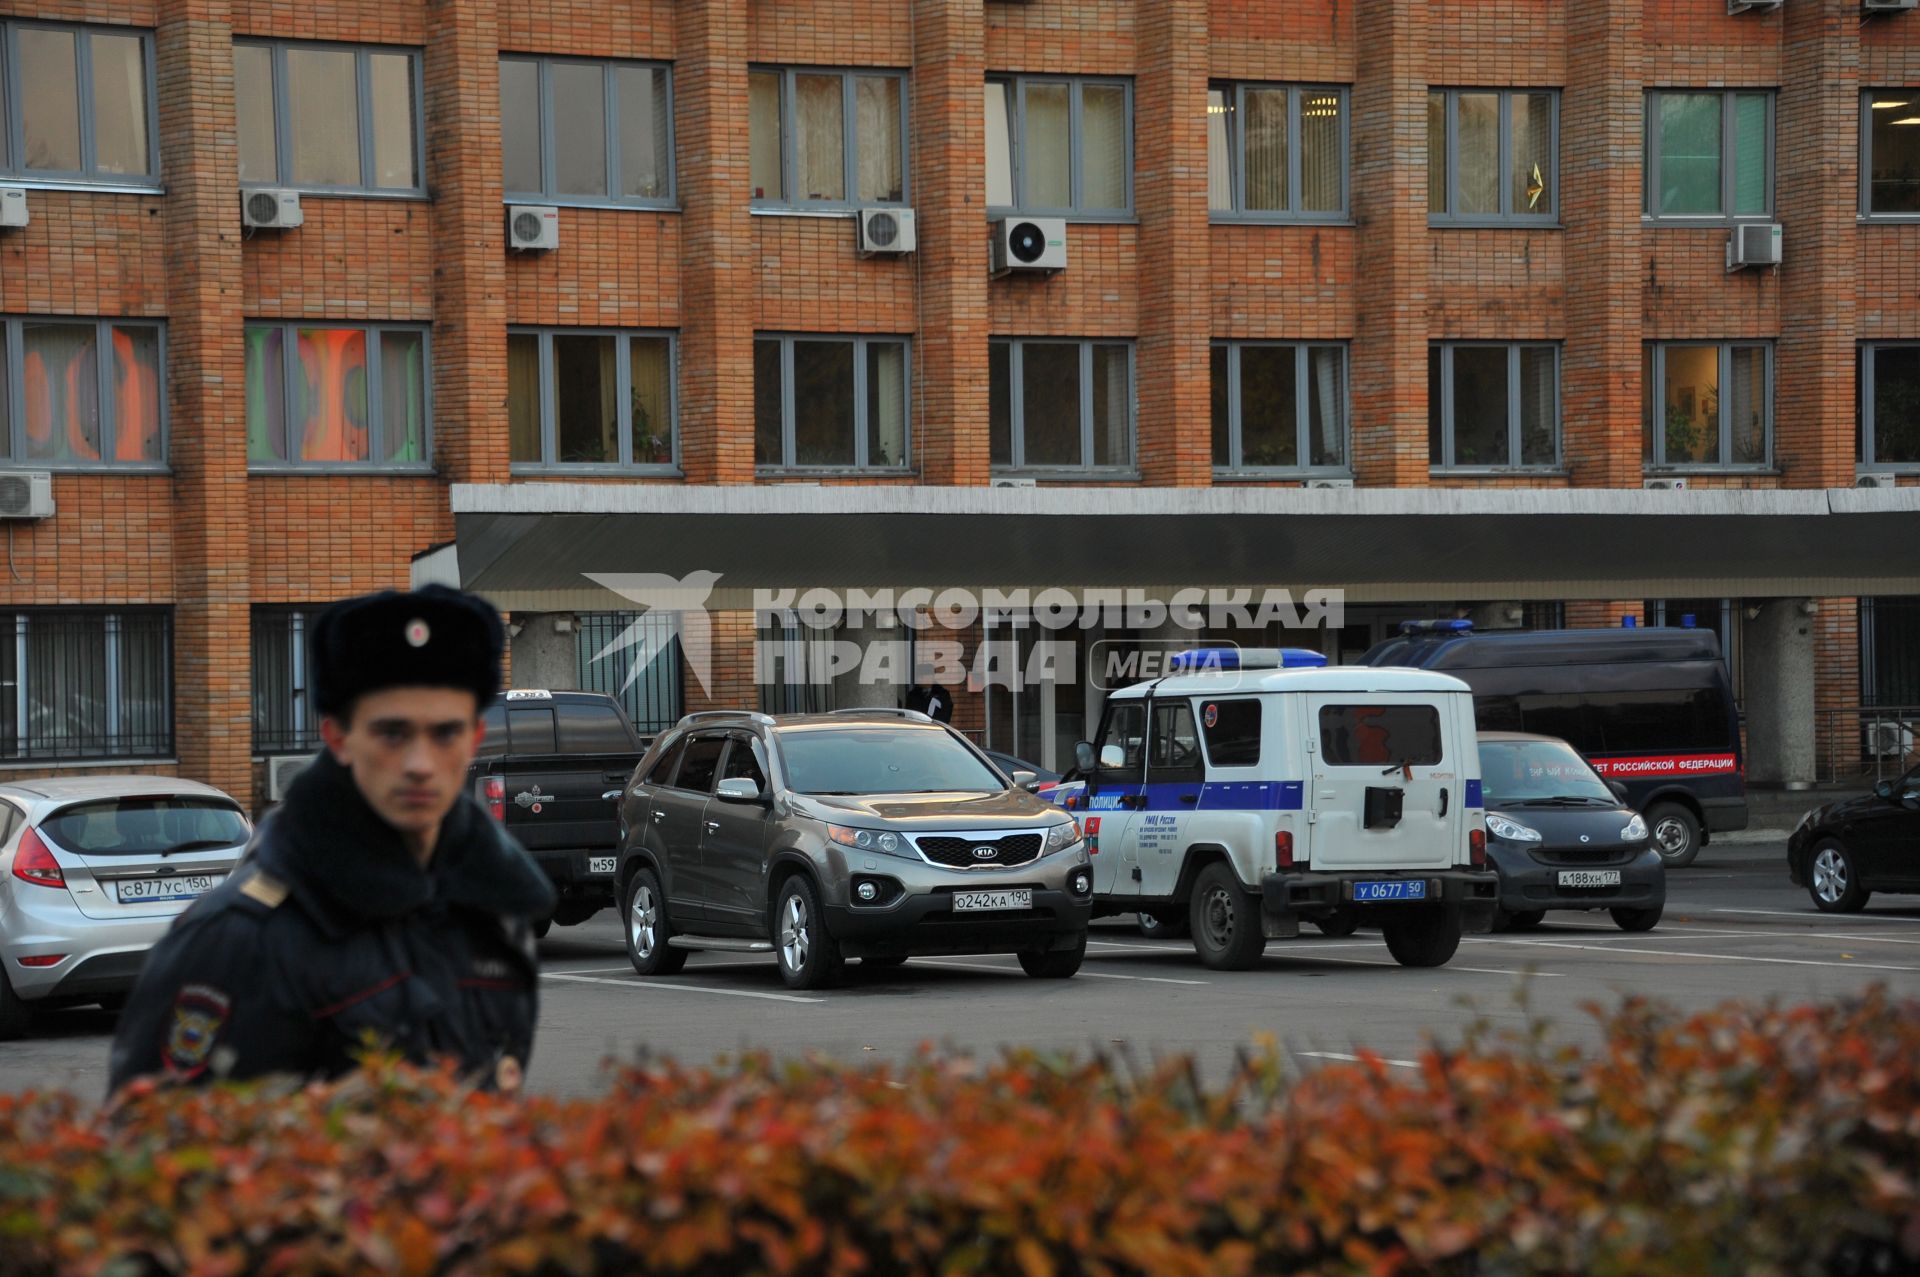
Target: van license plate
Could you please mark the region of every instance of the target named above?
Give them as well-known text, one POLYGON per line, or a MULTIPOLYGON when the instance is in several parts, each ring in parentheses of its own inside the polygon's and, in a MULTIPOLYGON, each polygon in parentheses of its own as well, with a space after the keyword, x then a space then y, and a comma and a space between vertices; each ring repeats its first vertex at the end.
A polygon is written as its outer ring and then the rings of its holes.
POLYGON ((217 874, 175 875, 148 879, 125 879, 115 882, 116 898, 121 903, 138 903, 195 899, 213 889, 227 876, 223 873, 217 874))
POLYGON ((1621 884, 1621 872, 1617 870, 1563 870, 1558 873, 1558 884, 1563 887, 1585 888, 1617 886, 1621 884))
POLYGON ((1357 902, 1370 902, 1424 900, 1426 896, 1426 881, 1421 879, 1370 881, 1355 882, 1353 890, 1353 899, 1357 902))
POLYGON ((613 874, 616 870, 617 858, 612 856, 595 856, 588 858, 588 873, 593 874, 613 874))
POLYGON ((956 892, 953 896, 953 912, 972 912, 1031 909, 1032 905, 1032 889, 1010 889, 997 891, 956 892))

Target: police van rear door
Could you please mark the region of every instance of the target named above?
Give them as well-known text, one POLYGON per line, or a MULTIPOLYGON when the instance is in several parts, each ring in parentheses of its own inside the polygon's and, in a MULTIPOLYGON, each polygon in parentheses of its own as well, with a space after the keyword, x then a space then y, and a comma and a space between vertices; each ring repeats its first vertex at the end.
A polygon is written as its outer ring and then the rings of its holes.
POLYGON ((1477 762, 1460 755, 1453 693, 1395 691, 1307 693, 1304 723, 1310 759, 1308 859, 1315 870, 1406 870, 1446 868, 1454 863, 1463 806, 1465 771, 1477 762))

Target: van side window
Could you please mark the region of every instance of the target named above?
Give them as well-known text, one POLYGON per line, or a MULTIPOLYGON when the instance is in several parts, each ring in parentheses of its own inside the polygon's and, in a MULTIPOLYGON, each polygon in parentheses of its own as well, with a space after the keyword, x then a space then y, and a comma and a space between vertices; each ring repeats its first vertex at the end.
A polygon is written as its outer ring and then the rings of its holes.
POLYGON ((1715 689, 1598 692, 1588 695, 1590 712, 1598 729, 1599 747, 1610 753, 1657 753, 1678 750, 1731 750, 1731 729, 1725 701, 1715 689))
POLYGON ((1183 699, 1170 702, 1154 701, 1152 708, 1152 724, 1147 777, 1149 783, 1204 779, 1204 768, 1191 702, 1183 699))
POLYGON ((1142 701, 1113 702, 1108 710, 1096 751, 1099 762, 1095 779, 1107 783, 1140 783, 1145 744, 1145 705, 1142 701))
POLYGON ((1201 717, 1207 755, 1214 767, 1254 766, 1260 762, 1261 722, 1261 701, 1256 699, 1202 702, 1201 717))
POLYGON ((664 751, 646 776, 645 783, 659 785, 670 784, 679 761, 684 752, 689 738, 684 735, 664 751))
POLYGON ((1326 705, 1319 710, 1321 746, 1327 764, 1337 766, 1389 766, 1397 764, 1434 765, 1442 761, 1442 741, 1438 710, 1430 705, 1326 705))
POLYGON ((1568 742, 1584 752, 1596 752, 1604 749, 1587 695, 1570 694, 1524 695, 1517 698, 1523 731, 1557 737, 1568 742))
POLYGON ((583 701, 579 702, 562 702, 558 706, 559 745, 563 753, 618 753, 632 751, 632 739, 620 709, 611 702, 583 701))

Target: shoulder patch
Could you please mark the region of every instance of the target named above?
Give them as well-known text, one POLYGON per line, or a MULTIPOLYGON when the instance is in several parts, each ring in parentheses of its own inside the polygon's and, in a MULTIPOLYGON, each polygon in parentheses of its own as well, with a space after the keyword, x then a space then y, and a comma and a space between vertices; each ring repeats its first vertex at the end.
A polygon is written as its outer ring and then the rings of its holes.
POLYGON ((232 1001, 224 991, 205 984, 190 984, 183 987, 176 996, 172 1019, 162 1051, 163 1060, 173 1075, 191 1078, 199 1075, 205 1068, 228 1016, 232 1001))
POLYGON ((256 870, 240 888, 240 893, 270 909, 276 908, 284 902, 290 891, 286 884, 262 871, 256 870))

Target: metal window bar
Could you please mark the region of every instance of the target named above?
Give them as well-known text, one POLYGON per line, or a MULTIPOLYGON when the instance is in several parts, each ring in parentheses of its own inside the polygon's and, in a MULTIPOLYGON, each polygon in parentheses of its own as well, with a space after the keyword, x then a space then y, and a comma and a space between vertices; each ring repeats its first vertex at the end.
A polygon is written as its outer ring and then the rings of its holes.
POLYGON ((173 753, 170 616, 163 612, 13 612, 11 659, 0 660, 0 681, 10 681, 14 693, 11 723, 0 735, 0 748, 7 759, 36 760, 164 757, 173 753))
POLYGON ((306 703, 305 652, 306 613, 262 608, 253 614, 251 643, 252 667, 253 750, 257 754, 306 753, 319 749, 317 718, 309 713, 306 703))
POLYGON ((581 614, 577 620, 578 686, 584 690, 607 692, 619 700, 638 734, 646 736, 670 729, 683 714, 682 652, 672 613, 620 611, 581 614), (632 671, 641 654, 647 658, 636 677, 632 671))

